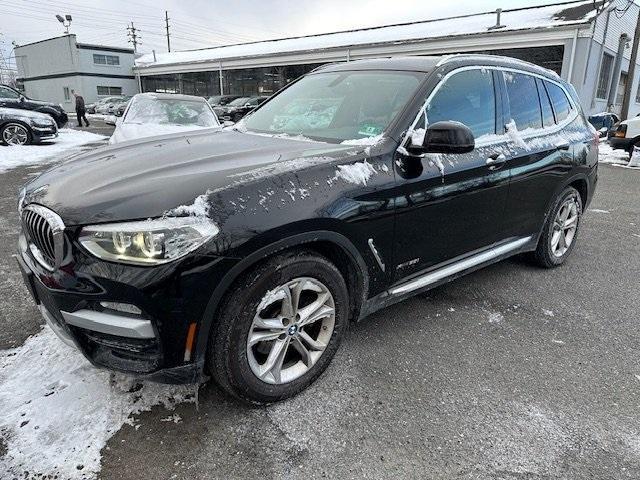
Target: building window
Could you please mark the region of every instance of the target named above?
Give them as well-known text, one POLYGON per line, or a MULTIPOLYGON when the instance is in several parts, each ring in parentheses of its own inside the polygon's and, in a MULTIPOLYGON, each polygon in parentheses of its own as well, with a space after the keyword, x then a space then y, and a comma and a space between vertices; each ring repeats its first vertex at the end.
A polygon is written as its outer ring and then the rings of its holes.
POLYGON ((609 80, 611 75, 611 71, 614 57, 604 52, 601 66, 596 93, 596 98, 603 99, 607 99, 607 91, 609 84, 609 80))
POLYGON ((118 56, 111 55, 97 54, 93 54, 93 58, 94 64, 99 65, 109 65, 116 66, 120 65, 119 58, 118 56))
POLYGON ((616 98, 615 103, 617 105, 621 105, 623 102, 628 76, 627 72, 622 72, 620 76, 620 77, 616 94, 616 98))
POLYGON ((64 97, 65 101, 70 101, 70 92, 69 87, 63 87, 64 97))
POLYGON ((118 95, 122 95, 122 87, 99 86, 98 86, 97 87, 97 93, 99 96, 118 95))
POLYGON ((636 93, 635 101, 636 103, 640 103, 640 83, 639 81, 636 93))

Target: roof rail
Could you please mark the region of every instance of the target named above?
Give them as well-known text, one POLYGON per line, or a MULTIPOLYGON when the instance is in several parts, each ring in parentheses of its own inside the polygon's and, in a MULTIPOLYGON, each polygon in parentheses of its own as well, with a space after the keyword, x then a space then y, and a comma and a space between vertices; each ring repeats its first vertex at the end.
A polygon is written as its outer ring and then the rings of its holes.
POLYGON ((436 66, 440 66, 455 60, 467 58, 491 60, 504 59, 511 63, 530 68, 546 74, 549 74, 560 79, 560 76, 554 71, 538 65, 512 57, 503 56, 499 55, 483 54, 461 53, 463 54, 452 54, 443 56, 436 66))

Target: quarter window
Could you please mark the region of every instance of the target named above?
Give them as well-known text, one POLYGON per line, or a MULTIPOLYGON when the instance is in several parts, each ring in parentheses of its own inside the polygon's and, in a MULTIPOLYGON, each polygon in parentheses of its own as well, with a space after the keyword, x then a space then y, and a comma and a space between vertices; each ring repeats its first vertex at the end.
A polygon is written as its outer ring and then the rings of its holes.
POLYGON ((486 134, 495 134, 496 115, 494 83, 491 71, 487 70, 474 69, 460 72, 455 74, 445 81, 436 92, 427 106, 427 116, 429 124, 441 121, 458 121, 470 128, 476 138, 486 134))
POLYGON ((572 107, 563 89, 557 85, 553 83, 545 81, 545 84, 555 113, 556 121, 559 123, 566 119, 570 114, 572 107))
POLYGON ((538 94, 539 94, 543 120, 543 127, 549 127, 555 124, 553 111, 549 97, 543 83, 541 79, 536 79, 536 84, 538 88, 538 94))
POLYGON ((515 123, 518 130, 523 130, 529 128, 542 128, 542 115, 539 100, 536 94, 536 85, 535 78, 529 75, 512 72, 503 72, 506 85, 507 94, 509 101, 511 118, 515 123))

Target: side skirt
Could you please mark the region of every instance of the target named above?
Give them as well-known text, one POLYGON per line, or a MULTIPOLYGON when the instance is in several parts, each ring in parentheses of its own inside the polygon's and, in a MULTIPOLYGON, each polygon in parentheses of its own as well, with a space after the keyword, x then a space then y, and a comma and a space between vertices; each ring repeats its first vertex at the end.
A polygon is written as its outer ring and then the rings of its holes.
POLYGON ((360 320, 376 311, 404 300, 416 294, 430 289, 482 268, 491 264, 495 263, 519 253, 536 249, 537 240, 535 236, 530 236, 509 240, 472 253, 437 266, 411 279, 393 286, 386 291, 368 300, 361 310, 360 320))

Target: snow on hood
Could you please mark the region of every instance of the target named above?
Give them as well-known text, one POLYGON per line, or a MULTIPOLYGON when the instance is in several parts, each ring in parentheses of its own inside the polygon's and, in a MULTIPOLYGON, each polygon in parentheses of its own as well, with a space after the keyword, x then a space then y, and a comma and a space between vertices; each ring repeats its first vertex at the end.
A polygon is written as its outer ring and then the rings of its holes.
POLYGON ((109 140, 109 144, 115 144, 137 139, 164 135, 174 133, 186 132, 210 127, 203 127, 196 125, 170 125, 152 124, 148 123, 144 124, 136 124, 118 123, 114 132, 109 140))
POLYGON ((47 121, 52 120, 52 117, 46 114, 34 111, 28 110, 10 108, 0 107, 0 115, 10 115, 10 116, 27 118, 35 120, 47 121))

